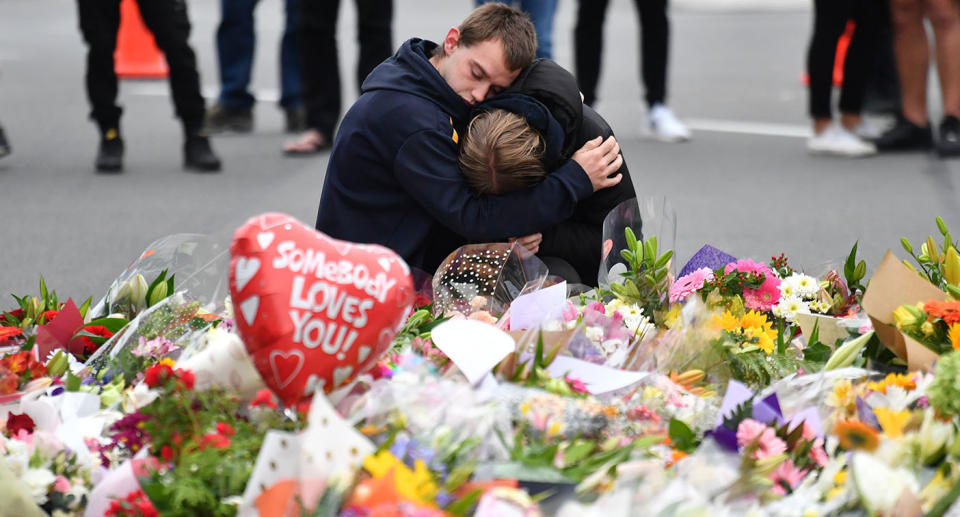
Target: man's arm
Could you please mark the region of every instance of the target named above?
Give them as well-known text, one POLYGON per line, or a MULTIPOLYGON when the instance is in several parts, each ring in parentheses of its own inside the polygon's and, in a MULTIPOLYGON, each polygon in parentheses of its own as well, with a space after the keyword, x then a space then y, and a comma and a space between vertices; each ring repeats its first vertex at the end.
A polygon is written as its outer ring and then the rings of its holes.
POLYGON ((459 170, 457 161, 458 151, 457 144, 447 135, 435 130, 424 130, 412 135, 399 150, 394 163, 394 172, 398 181, 437 221, 466 238, 479 241, 497 239, 510 235, 528 235, 553 226, 569 217, 573 212, 577 202, 591 195, 595 189, 590 177, 576 160, 568 161, 537 186, 500 196, 476 196, 469 187, 459 170))

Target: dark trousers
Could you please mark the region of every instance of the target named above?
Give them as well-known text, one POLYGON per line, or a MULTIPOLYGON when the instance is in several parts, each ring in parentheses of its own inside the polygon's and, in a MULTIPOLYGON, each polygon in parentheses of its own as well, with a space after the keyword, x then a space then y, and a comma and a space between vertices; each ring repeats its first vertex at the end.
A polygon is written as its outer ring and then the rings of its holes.
MULTIPOLYGON (((165 55, 170 70, 169 78, 176 115, 180 118, 187 134, 194 134, 200 130, 204 117, 204 100, 201 94, 195 54, 188 43, 190 25, 185 0, 137 0, 145 24, 154 35, 158 47, 165 55)), ((103 131, 117 127, 122 110, 116 103, 118 82, 114 69, 114 56, 120 19, 119 0, 77 0, 81 32, 88 46, 86 81, 87 94, 92 107, 91 118, 95 120, 103 131)))
MULTIPOLYGON (((645 89, 645 99, 648 106, 664 102, 666 97, 666 87, 669 35, 669 20, 667 16, 667 0, 634 0, 639 18, 641 28, 640 45, 640 62, 641 76, 645 89)), ((603 26, 609 0, 579 0, 578 15, 575 30, 575 70, 580 89, 584 96, 584 102, 589 105, 595 104, 603 46, 603 26)))
POLYGON ((828 118, 832 116, 831 100, 833 85, 833 72, 838 39, 843 34, 848 20, 855 20, 856 28, 847 51, 844 66, 844 78, 839 102, 840 111, 844 113, 859 114, 862 109, 866 84, 877 46, 878 26, 882 13, 880 4, 875 0, 814 0, 814 27, 807 58, 807 68, 809 79, 809 114, 815 118, 828 118))
MULTIPOLYGON (((256 42, 254 20, 254 12, 259 0, 221 0, 221 21, 218 27, 216 38, 221 86, 219 101, 225 108, 244 109, 251 107, 255 102, 255 97, 248 91, 253 66, 255 46, 256 42)), ((280 49, 280 68, 281 92, 280 105, 288 109, 301 105, 301 77, 300 73, 301 47, 299 32, 300 0, 285 0, 285 26, 280 49)))
MULTIPOLYGON (((336 34, 336 26, 340 4, 340 0, 302 0, 302 28, 301 39, 303 46, 302 59, 303 99, 307 112, 307 125, 331 138, 340 116, 342 102, 336 34)), ((356 71, 358 88, 374 67, 393 54, 392 33, 393 4, 391 0, 356 0, 360 53, 356 71)))

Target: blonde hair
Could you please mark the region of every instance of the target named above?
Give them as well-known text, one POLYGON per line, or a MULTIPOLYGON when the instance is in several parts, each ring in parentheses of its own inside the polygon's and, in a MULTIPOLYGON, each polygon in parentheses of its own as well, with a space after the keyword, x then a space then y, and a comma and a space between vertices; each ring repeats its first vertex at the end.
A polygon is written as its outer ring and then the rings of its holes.
POLYGON ((501 194, 536 184, 544 178, 546 173, 542 160, 545 150, 545 140, 522 116, 500 109, 480 113, 470 123, 461 147, 459 161, 462 172, 473 189, 482 194, 501 194))

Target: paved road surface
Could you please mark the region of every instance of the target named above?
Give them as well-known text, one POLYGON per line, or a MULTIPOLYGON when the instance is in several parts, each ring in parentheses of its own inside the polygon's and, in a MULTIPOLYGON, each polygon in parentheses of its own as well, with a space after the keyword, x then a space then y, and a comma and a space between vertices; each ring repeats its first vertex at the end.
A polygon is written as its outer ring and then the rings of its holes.
MULTIPOLYGON (((897 248, 900 235, 917 240, 935 230, 934 217, 941 214, 960 235, 957 183, 960 161, 945 162, 919 153, 854 161, 812 157, 804 152, 806 94, 800 79, 810 23, 809 3, 798 0, 677 0, 674 14, 670 104, 698 130, 691 144, 662 145, 646 138, 637 76, 636 19, 630 0, 613 0, 608 20, 600 109, 617 132, 640 195, 669 197, 679 216, 677 255, 683 260, 706 242, 738 255, 764 259, 783 250, 810 273, 820 273, 825 262, 838 261, 858 238, 870 265, 876 265, 887 247, 897 248)), ((77 27, 75 3, 70 0, 0 0, 0 118, 14 144, 14 155, 0 161, 0 295, 36 293, 40 274, 63 295, 99 296, 113 278, 155 238, 178 232, 209 233, 226 243, 234 228, 254 214, 277 209, 313 222, 327 158, 284 159, 279 151, 284 139, 281 113, 275 108, 281 1, 264 0, 258 9, 259 44, 253 85, 262 101, 256 108, 257 126, 253 135, 218 137, 214 145, 225 160, 224 173, 198 176, 181 170, 180 135, 163 82, 127 82, 122 85, 123 128, 127 144, 126 172, 119 176, 98 176, 91 169, 97 138, 82 87, 84 48, 77 27)), ((398 0, 395 27, 396 44, 413 35, 438 39, 469 11, 469 1, 398 0)), ((213 34, 220 14, 217 0, 190 0, 194 44, 199 56, 203 83, 213 96, 217 87, 213 34)), ((353 99, 352 69, 357 53, 352 2, 344 2, 340 28, 344 91, 353 99)), ((556 21, 556 60, 571 67, 574 1, 563 0, 556 21)))

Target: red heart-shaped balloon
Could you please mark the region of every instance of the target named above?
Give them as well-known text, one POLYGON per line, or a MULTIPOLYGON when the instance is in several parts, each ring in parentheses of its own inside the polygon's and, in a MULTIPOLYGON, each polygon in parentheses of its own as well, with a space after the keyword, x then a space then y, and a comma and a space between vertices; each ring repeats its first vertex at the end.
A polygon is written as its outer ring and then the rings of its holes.
POLYGON ((330 392, 371 367, 387 349, 413 302, 412 280, 408 266, 393 251, 381 246, 357 244, 333 239, 284 214, 270 213, 252 218, 236 231, 232 242, 229 287, 235 308, 237 328, 254 363, 267 385, 289 406, 309 396, 318 388, 330 392))

